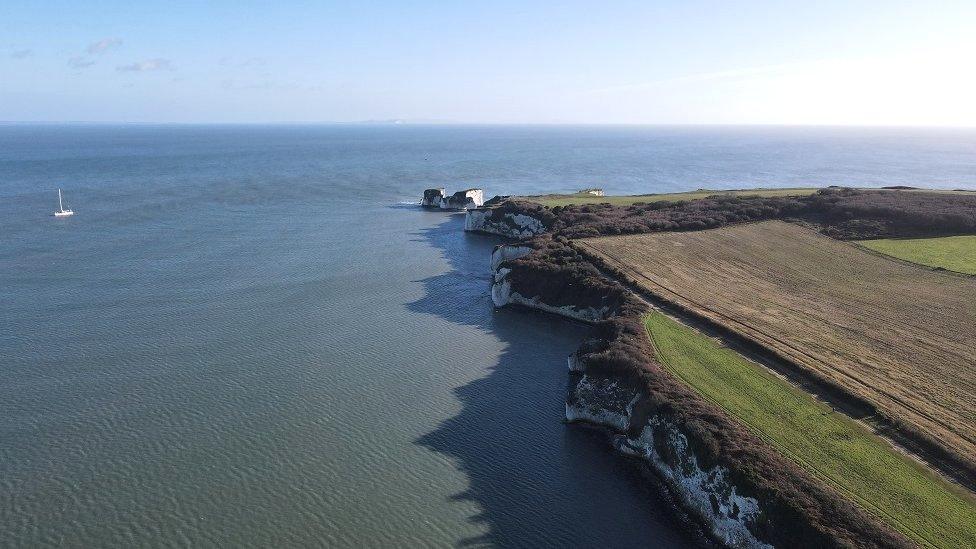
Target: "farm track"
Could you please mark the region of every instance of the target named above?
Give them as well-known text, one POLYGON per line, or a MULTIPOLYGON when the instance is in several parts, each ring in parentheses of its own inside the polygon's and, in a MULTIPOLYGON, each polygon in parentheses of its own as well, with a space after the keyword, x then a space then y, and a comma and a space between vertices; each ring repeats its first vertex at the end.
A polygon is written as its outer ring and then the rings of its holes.
POLYGON ((877 257, 847 243, 836 241, 796 226, 780 222, 767 222, 707 231, 683 233, 663 233, 578 240, 576 244, 626 273, 650 294, 695 313, 859 399, 869 402, 891 421, 903 423, 926 444, 941 446, 967 467, 976 453, 976 349, 976 280, 950 276, 877 257))

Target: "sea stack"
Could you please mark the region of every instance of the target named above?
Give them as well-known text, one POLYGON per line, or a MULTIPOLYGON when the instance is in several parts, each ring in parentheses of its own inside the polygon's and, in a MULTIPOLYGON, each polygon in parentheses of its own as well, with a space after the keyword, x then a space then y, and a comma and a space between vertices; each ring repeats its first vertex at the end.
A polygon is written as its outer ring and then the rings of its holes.
POLYGON ((431 208, 440 208, 442 200, 444 200, 447 191, 443 188, 433 188, 424 190, 421 206, 431 208))
POLYGON ((452 210, 466 210, 481 207, 484 203, 484 193, 482 189, 475 188, 459 191, 447 196, 445 188, 433 188, 424 190, 421 206, 431 208, 436 208, 452 210))
POLYGON ((474 189, 474 188, 456 192, 448 198, 442 202, 441 207, 446 209, 465 210, 479 207, 483 205, 484 201, 484 193, 482 189, 474 189))

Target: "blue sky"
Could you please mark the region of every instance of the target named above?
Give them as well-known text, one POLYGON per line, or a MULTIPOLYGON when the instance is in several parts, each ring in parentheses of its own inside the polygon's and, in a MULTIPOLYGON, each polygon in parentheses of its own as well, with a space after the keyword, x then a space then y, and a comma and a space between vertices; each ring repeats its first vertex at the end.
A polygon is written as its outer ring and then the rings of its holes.
POLYGON ((976 125, 976 70, 976 2, 823 1, 663 2, 431 2, 28 2, 0 1, 0 121, 222 122, 307 122, 391 119, 502 123, 769 124, 976 125))

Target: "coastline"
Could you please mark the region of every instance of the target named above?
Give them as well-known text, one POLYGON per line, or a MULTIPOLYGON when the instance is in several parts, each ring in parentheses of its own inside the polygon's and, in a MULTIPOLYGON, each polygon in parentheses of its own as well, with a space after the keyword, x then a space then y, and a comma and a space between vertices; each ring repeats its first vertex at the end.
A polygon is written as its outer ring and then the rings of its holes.
MULTIPOLYGON (((727 546, 851 546, 904 547, 913 545, 907 538, 872 517, 774 451, 655 363, 645 332, 635 326, 652 305, 644 300, 621 271, 613 269, 569 239, 551 232, 558 223, 548 208, 521 200, 504 200, 467 213, 465 230, 502 236, 514 242, 500 245, 492 252, 492 299, 496 306, 516 305, 556 314, 593 325, 599 337, 588 340, 567 359, 572 381, 566 404, 566 420, 607 428, 616 452, 642 460, 666 483, 684 507, 707 525, 715 539, 727 546), (553 288, 574 288, 570 296, 553 288)), ((843 226, 833 229, 849 236, 864 228, 843 226)))
MULTIPOLYGON (((766 451, 763 443, 652 362, 653 352, 638 319, 649 309, 637 299, 627 295, 623 305, 605 318, 591 322, 598 336, 587 340, 567 359, 571 385, 566 402, 566 421, 584 423, 607 430, 612 449, 651 468, 686 511, 697 518, 716 541, 729 547, 825 547, 830 546, 911 547, 906 539, 886 528, 803 473, 795 465, 766 451)), ((580 320, 567 306, 536 307, 538 299, 516 304, 580 320)), ((607 289, 594 283, 596 293, 607 289)))

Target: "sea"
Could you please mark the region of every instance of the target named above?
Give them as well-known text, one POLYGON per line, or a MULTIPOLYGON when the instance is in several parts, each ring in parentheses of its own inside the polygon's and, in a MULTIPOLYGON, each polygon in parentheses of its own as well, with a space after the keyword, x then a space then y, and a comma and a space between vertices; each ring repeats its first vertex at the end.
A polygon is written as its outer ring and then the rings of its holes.
POLYGON ((462 232, 463 215, 416 207, 425 187, 484 188, 487 196, 563 192, 598 186, 613 194, 761 187, 853 185, 976 189, 976 130, 878 128, 320 125, 60 125, 0 124, 0 547, 93 547, 698 547, 706 540, 632 464, 610 451, 603 433, 563 423, 567 356, 589 332, 586 326, 532 312, 493 309, 488 293, 490 251, 499 239, 462 232), (75 216, 54 219, 59 187, 75 216))

